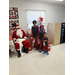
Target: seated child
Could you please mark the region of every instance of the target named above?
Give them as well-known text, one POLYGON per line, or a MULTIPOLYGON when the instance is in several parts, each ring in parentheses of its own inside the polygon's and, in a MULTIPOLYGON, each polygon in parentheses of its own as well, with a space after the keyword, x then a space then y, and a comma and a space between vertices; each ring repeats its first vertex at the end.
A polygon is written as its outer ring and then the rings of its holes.
POLYGON ((43 54, 47 53, 45 54, 49 55, 48 50, 49 52, 48 47, 48 41, 49 41, 47 36, 46 38, 47 33, 45 32, 44 31, 43 37, 42 41, 43 39, 43 46, 44 50, 43 54))
POLYGON ((15 49, 15 47, 12 39, 11 30, 9 28, 9 53, 10 57, 12 57, 11 52, 12 51, 16 50, 15 49))

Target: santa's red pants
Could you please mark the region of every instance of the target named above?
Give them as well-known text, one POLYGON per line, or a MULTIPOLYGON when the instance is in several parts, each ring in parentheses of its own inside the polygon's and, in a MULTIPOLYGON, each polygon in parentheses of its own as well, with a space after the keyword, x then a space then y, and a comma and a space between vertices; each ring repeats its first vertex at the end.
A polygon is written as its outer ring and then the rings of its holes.
POLYGON ((38 47, 38 49, 42 49, 43 47, 43 43, 42 39, 40 39, 40 43, 38 47))
POLYGON ((35 40, 34 46, 37 47, 38 47, 38 38, 37 37, 33 37, 35 40))
POLYGON ((47 53, 48 51, 48 46, 43 46, 44 49, 47 53))
POLYGON ((15 46, 16 50, 20 50, 20 44, 19 43, 15 43, 15 46))
MULTIPOLYGON (((29 41, 26 40, 21 43, 24 44, 26 48, 29 48, 29 43, 30 45, 29 41)), ((20 43, 16 42, 18 43, 15 43, 16 50, 20 50, 20 43)))

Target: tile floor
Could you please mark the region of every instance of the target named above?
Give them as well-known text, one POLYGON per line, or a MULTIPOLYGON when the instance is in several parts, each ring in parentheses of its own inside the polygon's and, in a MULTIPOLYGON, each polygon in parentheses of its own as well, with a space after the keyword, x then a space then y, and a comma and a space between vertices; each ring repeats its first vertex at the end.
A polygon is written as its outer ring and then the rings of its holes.
POLYGON ((9 75, 65 75, 65 44, 60 44, 62 45, 55 46, 54 45, 52 49, 49 53, 49 55, 44 54, 37 52, 34 50, 30 51, 29 54, 26 54, 20 58, 17 58, 16 54, 13 54, 12 57, 9 58, 9 75))

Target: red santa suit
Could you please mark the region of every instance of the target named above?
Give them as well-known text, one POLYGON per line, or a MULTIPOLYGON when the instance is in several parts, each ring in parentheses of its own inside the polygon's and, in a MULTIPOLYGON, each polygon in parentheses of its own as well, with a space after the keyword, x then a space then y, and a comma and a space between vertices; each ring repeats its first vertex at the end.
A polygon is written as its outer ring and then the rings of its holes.
MULTIPOLYGON (((24 44, 27 49, 29 44, 30 44, 29 41, 25 40, 28 38, 26 38, 26 34, 25 34, 24 30, 18 29, 19 30, 15 30, 13 33, 13 40, 17 40, 15 42, 15 46, 17 51, 20 50, 21 51, 23 44, 24 44)), ((15 28, 20 28, 19 24, 18 26, 17 24, 15 28)))

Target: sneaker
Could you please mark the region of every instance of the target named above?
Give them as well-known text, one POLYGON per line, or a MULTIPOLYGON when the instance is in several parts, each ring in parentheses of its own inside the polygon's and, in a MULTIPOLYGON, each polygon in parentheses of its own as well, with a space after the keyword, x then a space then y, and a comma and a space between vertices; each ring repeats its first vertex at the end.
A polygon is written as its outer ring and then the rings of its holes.
POLYGON ((50 55, 48 54, 50 53, 46 52, 47 55, 50 55))
POLYGON ((45 51, 42 53, 45 54, 47 52, 45 51))
POLYGON ((40 52, 42 52, 41 48, 39 51, 40 52))

